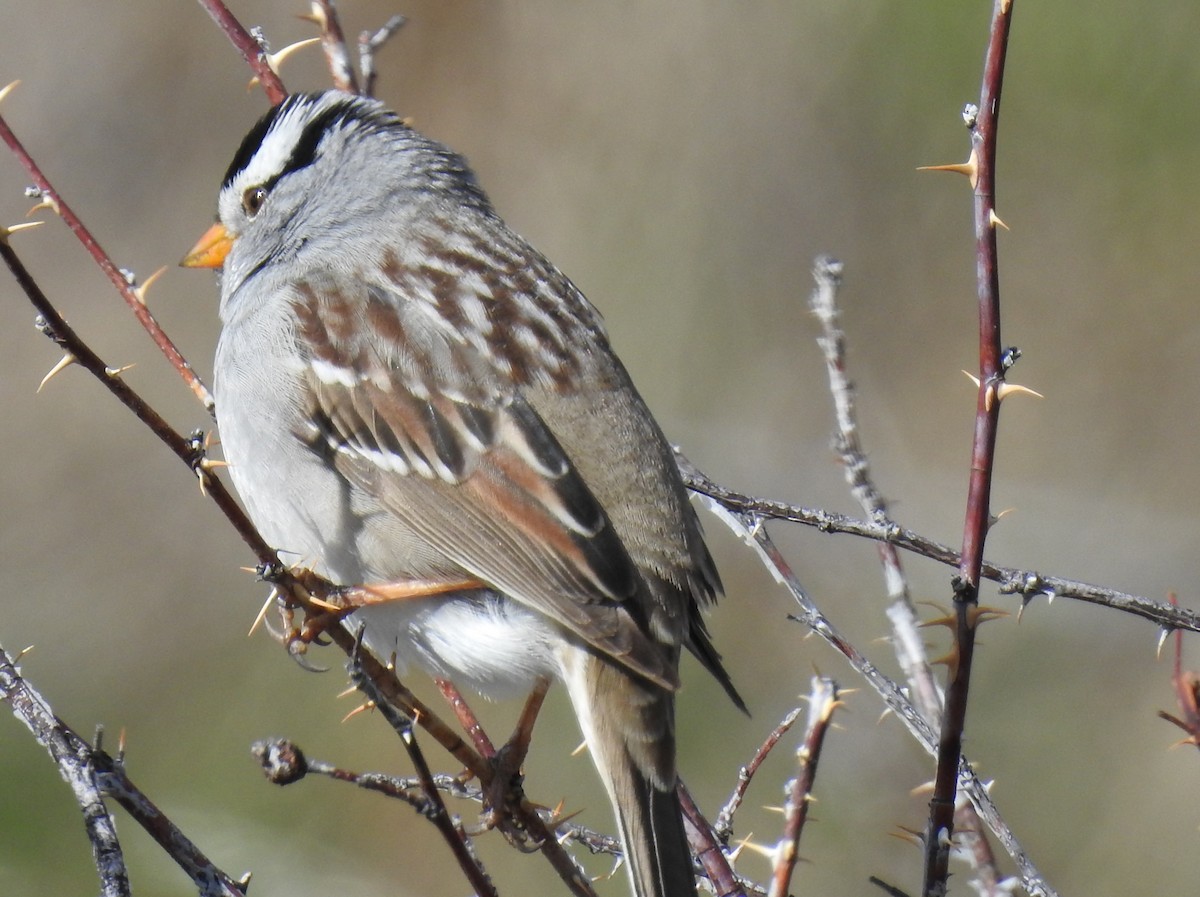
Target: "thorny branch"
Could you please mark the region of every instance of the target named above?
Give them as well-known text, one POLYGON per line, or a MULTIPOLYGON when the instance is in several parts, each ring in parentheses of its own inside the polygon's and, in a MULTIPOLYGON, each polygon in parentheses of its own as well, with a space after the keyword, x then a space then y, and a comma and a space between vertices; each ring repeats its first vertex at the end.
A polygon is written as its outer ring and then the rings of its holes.
POLYGON ((1002 391, 1009 360, 1002 348, 994 180, 999 109, 1013 0, 995 0, 990 37, 984 63, 983 84, 977 111, 968 117, 974 171, 969 174, 975 194, 974 210, 979 321, 979 386, 961 559, 954 582, 955 644, 949 661, 934 788, 925 835, 925 868, 923 892, 927 897, 941 897, 947 889, 961 755, 978 623, 985 618, 979 611, 978 598, 984 547, 991 518, 990 501, 1002 391))

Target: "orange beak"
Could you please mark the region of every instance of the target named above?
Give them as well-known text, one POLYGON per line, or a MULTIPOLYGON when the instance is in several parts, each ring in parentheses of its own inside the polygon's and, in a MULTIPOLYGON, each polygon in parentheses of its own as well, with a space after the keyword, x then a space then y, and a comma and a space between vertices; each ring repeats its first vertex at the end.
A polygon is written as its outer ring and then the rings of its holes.
POLYGON ((191 249, 181 262, 180 266, 194 268, 220 268, 233 245, 233 238, 219 221, 208 229, 191 249))

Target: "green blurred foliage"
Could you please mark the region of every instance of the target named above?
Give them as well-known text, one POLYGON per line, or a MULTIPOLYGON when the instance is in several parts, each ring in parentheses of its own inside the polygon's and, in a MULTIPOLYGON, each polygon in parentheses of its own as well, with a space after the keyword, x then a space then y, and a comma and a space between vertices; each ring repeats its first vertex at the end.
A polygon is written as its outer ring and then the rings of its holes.
MULTIPOLYGON (((854 512, 828 448, 832 417, 806 305, 811 257, 826 250, 846 261, 845 320, 865 435, 878 481, 902 523, 954 544, 960 531, 974 396, 959 370, 976 364, 969 193, 961 179, 916 173, 917 165, 960 160, 968 151, 959 111, 977 96, 989 2, 553 2, 413 0, 402 8, 366 0, 341 4, 351 35, 401 10, 412 22, 380 58, 382 97, 470 158, 501 212, 563 268, 605 313, 616 345, 671 437, 717 479, 744 490, 854 512)), ((246 749, 254 738, 286 733, 313 755, 353 768, 406 772, 406 760, 379 720, 365 714, 343 725, 342 674, 304 675, 263 637, 243 638, 265 590, 236 569, 252 560, 174 459, 77 369, 33 393, 56 356, 16 288, 0 279, 0 405, 6 415, 0 465, 0 639, 10 650, 36 643, 23 669, 77 730, 128 731, 130 774, 228 871, 255 870, 255 890, 296 895, 463 894, 465 887, 430 828, 406 808, 320 780, 279 790, 262 782, 246 749)), ((1194 603, 1200 465, 1193 450, 1200 369, 1195 232, 1199 6, 1192 2, 1017 3, 1001 123, 998 190, 1005 339, 1025 352, 1012 377, 1047 396, 1005 405, 994 503, 1019 509, 991 533, 992 559, 1194 603)), ((1063 600, 987 626, 982 635, 966 745, 1033 858, 1063 894, 1190 893, 1197 875, 1197 760, 1153 714, 1174 701, 1150 625, 1063 600)), ((216 187, 237 141, 265 106, 233 51, 195 3, 0 4, 0 82, 24 79, 3 113, 117 261, 144 275, 177 259, 212 218, 216 187)), ((837 656, 784 621, 789 603, 715 519, 706 522, 729 590, 711 625, 754 715, 745 721, 690 664, 680 702, 681 770, 706 807, 716 808, 755 746, 805 689, 812 667, 857 685, 837 656)), ((867 893, 870 873, 915 889, 919 856, 889 832, 923 824, 923 798, 908 793, 931 776, 930 763, 866 691, 857 693, 827 744, 796 893, 867 893)), ((80 822, 60 780, 16 721, 0 718, 0 890, 7 894, 92 893, 96 883, 80 822)), ((64 229, 52 224, 17 244, 43 286, 106 359, 139 365, 126 376, 184 431, 208 422, 64 229)), ((892 671, 874 546, 776 526, 793 566, 840 627, 892 671)), ((535 799, 585 808, 584 821, 608 827, 607 809, 561 694, 539 724, 528 789, 535 799)), ((152 308, 205 376, 216 335, 214 287, 205 275, 172 270, 151 293, 152 308)), ((126 819, 119 821, 137 893, 188 894, 189 884, 126 819)), ((780 789, 794 762, 785 748, 764 768, 736 830, 774 840, 780 789)), ((493 836, 480 842, 504 894, 557 892, 541 861, 514 855, 493 836)), ((275 47, 309 35, 304 3, 236 3, 246 24, 262 24, 275 47)), ((0 216, 14 222, 26 212, 25 174, 0 152, 0 216)), ((948 569, 908 560, 917 598, 948 602, 948 569)), ((316 53, 284 70, 293 90, 328 83, 316 53)), ((495 733, 505 732, 517 709, 484 706, 495 733)), ((765 861, 747 854, 738 868, 762 878, 765 861)), ((600 891, 625 893, 621 876, 600 891)))

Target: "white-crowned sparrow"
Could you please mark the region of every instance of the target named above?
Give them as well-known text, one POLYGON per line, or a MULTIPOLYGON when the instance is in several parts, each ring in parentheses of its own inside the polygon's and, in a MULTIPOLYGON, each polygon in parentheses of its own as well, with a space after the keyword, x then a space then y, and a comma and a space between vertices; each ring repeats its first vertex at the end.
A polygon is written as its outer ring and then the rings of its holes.
POLYGON ((695 881, 675 790, 674 699, 681 646, 690 649, 741 705, 708 637, 698 609, 716 596, 720 583, 667 442, 610 346, 600 316, 569 280, 497 216, 463 159, 419 134, 374 100, 337 92, 291 96, 257 123, 240 145, 219 193, 219 219, 184 264, 223 268, 214 383, 220 439, 237 490, 264 537, 289 557, 338 583, 419 593, 355 612, 371 649, 494 697, 522 691, 544 678, 563 680, 615 809, 637 896, 694 896, 695 881))

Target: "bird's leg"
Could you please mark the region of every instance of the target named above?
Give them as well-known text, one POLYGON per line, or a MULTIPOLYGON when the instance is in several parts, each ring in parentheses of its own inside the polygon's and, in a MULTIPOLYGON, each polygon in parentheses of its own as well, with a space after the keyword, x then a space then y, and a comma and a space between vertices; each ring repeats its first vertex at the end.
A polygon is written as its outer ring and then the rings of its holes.
POLYGON ((435 678, 435 683, 454 712, 456 717, 471 740, 479 754, 490 761, 496 756, 496 749, 473 711, 455 685, 449 680, 442 678, 435 678))
POLYGON ((484 817, 485 825, 494 825, 503 818, 503 808, 520 806, 524 798, 522 769, 531 741, 533 728, 542 706, 550 684, 546 678, 539 678, 526 701, 513 733, 505 744, 501 746, 492 758, 493 780, 484 791, 486 803, 484 817))

